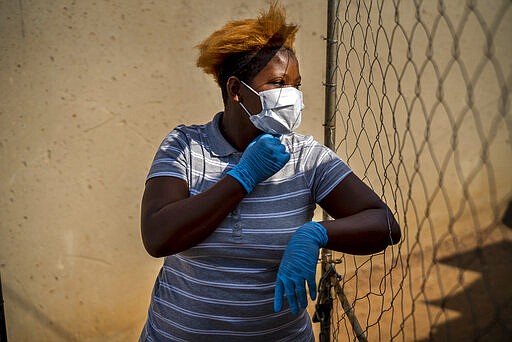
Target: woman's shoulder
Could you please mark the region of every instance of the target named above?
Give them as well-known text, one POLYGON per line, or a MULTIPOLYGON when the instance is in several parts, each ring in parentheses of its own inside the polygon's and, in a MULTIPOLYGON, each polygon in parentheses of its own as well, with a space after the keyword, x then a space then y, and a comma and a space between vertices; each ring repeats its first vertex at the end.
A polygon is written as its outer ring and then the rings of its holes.
POLYGON ((215 117, 214 119, 206 123, 198 124, 180 124, 176 126, 167 134, 166 139, 174 139, 178 138, 184 139, 188 141, 195 140, 201 140, 201 138, 208 134, 208 132, 216 123, 215 117))
POLYGON ((290 134, 283 135, 281 139, 282 143, 287 147, 289 151, 293 152, 294 151, 300 151, 305 149, 316 148, 327 148, 322 144, 317 141, 312 135, 306 135, 294 132, 290 134))

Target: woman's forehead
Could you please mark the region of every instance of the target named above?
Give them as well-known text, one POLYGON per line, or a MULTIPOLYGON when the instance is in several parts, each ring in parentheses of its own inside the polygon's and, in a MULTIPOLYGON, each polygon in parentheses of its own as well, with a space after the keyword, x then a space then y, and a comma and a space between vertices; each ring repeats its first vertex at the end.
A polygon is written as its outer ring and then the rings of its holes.
POLYGON ((262 70, 260 73, 268 73, 291 74, 299 72, 298 67, 298 61, 294 53, 286 49, 281 49, 275 54, 269 62, 262 70))
POLYGON ((276 53, 272 59, 278 61, 278 62, 283 64, 287 64, 293 60, 296 61, 296 58, 294 54, 289 50, 285 49, 281 49, 276 53))

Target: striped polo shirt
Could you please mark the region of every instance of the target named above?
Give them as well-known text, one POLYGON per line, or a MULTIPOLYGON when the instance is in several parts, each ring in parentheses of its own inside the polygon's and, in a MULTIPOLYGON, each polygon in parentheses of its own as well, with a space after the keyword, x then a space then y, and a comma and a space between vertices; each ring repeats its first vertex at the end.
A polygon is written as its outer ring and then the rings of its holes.
MULTIPOLYGON (((211 235, 199 244, 178 254, 167 256, 156 280, 153 291, 147 320, 140 337, 142 341, 314 341, 311 324, 306 310, 301 310, 298 315, 292 314, 285 299, 283 310, 276 313, 273 309, 273 303, 276 275, 282 255, 290 238, 299 227, 312 219, 316 203, 322 200, 351 170, 336 154, 309 136, 292 133, 281 137, 282 142, 291 155, 289 162, 278 172, 255 187, 223 221, 211 235)), ((222 114, 218 113, 211 122, 204 125, 178 126, 164 140, 157 151, 147 179, 163 176, 180 178, 188 183, 190 197, 207 190, 227 174, 239 161, 242 155, 225 140, 220 131, 219 124, 222 114)))

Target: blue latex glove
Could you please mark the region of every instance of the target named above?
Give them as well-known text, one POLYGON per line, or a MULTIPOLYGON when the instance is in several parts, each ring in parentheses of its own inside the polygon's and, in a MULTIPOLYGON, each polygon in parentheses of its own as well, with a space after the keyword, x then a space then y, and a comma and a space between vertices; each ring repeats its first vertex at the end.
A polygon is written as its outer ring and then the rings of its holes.
POLYGON ((248 146, 244 152, 238 164, 231 170, 226 173, 240 182, 249 194, 257 184, 273 175, 277 172, 287 163, 290 158, 290 154, 286 150, 285 146, 281 143, 279 138, 268 134, 262 134, 254 139, 248 146))
POLYGON ((297 314, 299 310, 297 303, 297 297, 299 303, 302 308, 306 308, 308 302, 306 293, 305 282, 307 282, 312 301, 316 298, 316 269, 319 253, 319 249, 326 246, 328 239, 326 229, 320 224, 316 222, 308 222, 300 227, 291 238, 286 248, 280 264, 277 276, 274 301, 274 309, 276 313, 281 310, 283 302, 283 294, 286 293, 286 298, 293 314, 297 314))

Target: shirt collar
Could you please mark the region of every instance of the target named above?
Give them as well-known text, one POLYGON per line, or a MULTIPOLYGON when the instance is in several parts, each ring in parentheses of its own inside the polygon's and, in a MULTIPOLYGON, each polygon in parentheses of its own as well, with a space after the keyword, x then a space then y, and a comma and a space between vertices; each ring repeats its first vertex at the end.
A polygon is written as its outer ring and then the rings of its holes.
POLYGON ((218 112, 214 117, 210 124, 207 127, 207 134, 211 149, 213 155, 220 157, 228 156, 234 153, 238 152, 224 137, 220 129, 220 121, 223 115, 223 112, 218 112))

